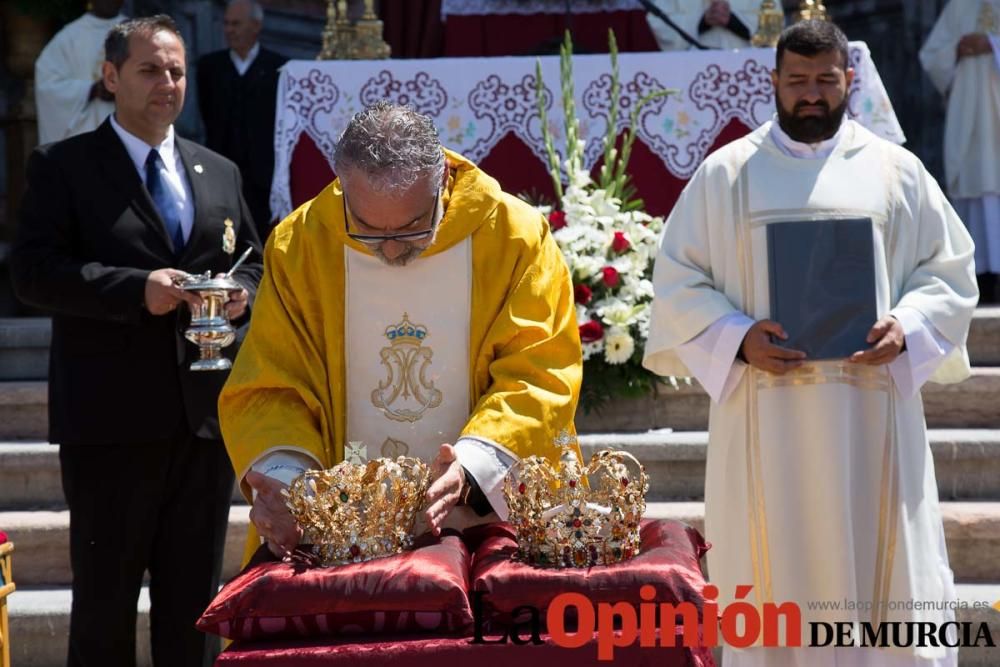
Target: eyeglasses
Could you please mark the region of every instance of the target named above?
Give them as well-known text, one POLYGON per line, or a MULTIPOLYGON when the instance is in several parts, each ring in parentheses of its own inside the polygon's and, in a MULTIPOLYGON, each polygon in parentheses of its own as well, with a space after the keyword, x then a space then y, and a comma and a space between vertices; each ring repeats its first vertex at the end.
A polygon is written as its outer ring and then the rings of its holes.
POLYGON ((438 223, 436 215, 440 198, 440 187, 436 192, 431 212, 431 224, 429 228, 423 230, 388 234, 358 234, 350 231, 346 194, 342 194, 342 203, 344 211, 345 231, 347 237, 358 242, 369 245, 377 245, 389 240, 400 241, 418 241, 426 239, 433 235, 438 223))

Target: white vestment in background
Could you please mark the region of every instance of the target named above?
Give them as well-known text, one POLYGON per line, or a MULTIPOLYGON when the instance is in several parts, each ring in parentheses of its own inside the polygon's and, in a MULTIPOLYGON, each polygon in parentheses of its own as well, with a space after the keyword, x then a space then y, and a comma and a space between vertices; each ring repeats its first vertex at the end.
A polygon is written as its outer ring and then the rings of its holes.
MULTIPOLYGON (((947 558, 932 457, 927 438, 919 387, 927 376, 927 364, 869 367, 838 361, 812 362, 782 377, 734 361, 743 334, 738 319, 764 320, 770 316, 766 226, 788 221, 867 217, 873 219, 877 312, 896 315, 938 381, 958 382, 970 373, 964 342, 978 295, 973 274, 971 239, 931 176, 911 153, 875 136, 853 121, 846 121, 827 157, 792 157, 775 142, 771 122, 708 157, 683 192, 668 221, 654 271, 655 300, 644 365, 662 375, 724 376, 713 388, 706 481, 706 537, 714 545, 708 556, 710 577, 720 590, 720 608, 734 601, 736 586, 753 585, 749 602, 799 603, 806 634, 809 622, 950 621, 954 613, 941 603, 956 598, 947 558), (687 366, 693 341, 717 351, 699 371, 687 366), (913 600, 939 603, 930 609, 906 609, 892 603, 913 600), (853 602, 855 609, 817 609, 809 603, 853 602)), ((930 647, 905 649, 754 649, 726 652, 727 666, 954 665, 954 651, 930 647)))
POLYGON ((110 29, 127 18, 120 15, 111 19, 99 18, 88 12, 67 25, 55 35, 42 51, 35 64, 35 89, 39 144, 46 144, 96 129, 114 109, 114 103, 97 99, 87 100, 94 82, 101 78, 104 59, 104 43, 110 29))
MULTIPOLYGON (((680 27, 691 36, 709 48, 720 49, 747 48, 751 44, 726 28, 713 27, 699 36, 698 27, 705 12, 711 4, 710 0, 653 0, 653 4, 663 11, 680 27)), ((659 18, 651 14, 647 14, 647 21, 661 49, 665 51, 682 50, 692 48, 678 33, 659 18)), ((751 36, 757 31, 760 0, 729 0, 730 10, 749 30, 751 36)))
POLYGON ((1000 273, 1000 0, 952 0, 943 11, 920 52, 921 63, 940 92, 948 98, 944 142, 945 188, 960 216, 969 228, 976 244, 977 273, 1000 273), (995 53, 957 59, 956 48, 960 38, 969 33, 984 33, 991 36, 995 53))

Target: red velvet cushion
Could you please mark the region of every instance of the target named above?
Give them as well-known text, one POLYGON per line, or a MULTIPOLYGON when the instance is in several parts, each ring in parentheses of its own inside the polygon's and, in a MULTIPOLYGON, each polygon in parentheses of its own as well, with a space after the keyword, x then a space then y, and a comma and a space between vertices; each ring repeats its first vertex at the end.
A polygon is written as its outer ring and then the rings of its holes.
POLYGON ((514 608, 529 604, 540 610, 541 622, 545 623, 545 611, 556 594, 572 592, 583 594, 595 605, 600 602, 630 602, 638 606, 642 601, 639 595, 641 585, 652 584, 656 591, 656 603, 693 602, 701 611, 703 602, 702 590, 705 584, 699 561, 710 547, 695 529, 679 522, 667 520, 645 520, 640 527, 640 554, 629 560, 610 566, 597 566, 581 569, 541 569, 510 559, 517 549, 514 530, 506 523, 491 524, 467 531, 467 540, 475 547, 472 571, 472 590, 485 592, 482 609, 486 627, 510 625, 514 608))
POLYGON ((200 630, 233 639, 314 637, 347 634, 430 632, 439 635, 465 631, 472 623, 468 594, 469 552, 458 534, 447 534, 438 539, 425 535, 414 550, 395 556, 360 563, 328 568, 274 561, 251 564, 224 587, 196 624, 200 630))
POLYGON ((523 646, 511 643, 497 644, 472 644, 468 638, 411 637, 382 637, 347 641, 334 639, 255 642, 236 642, 218 656, 215 667, 610 667, 618 666, 639 667, 716 667, 709 648, 660 647, 643 648, 637 642, 627 647, 616 648, 613 661, 600 661, 595 640, 577 649, 559 647, 546 635, 542 635, 543 644, 523 646))

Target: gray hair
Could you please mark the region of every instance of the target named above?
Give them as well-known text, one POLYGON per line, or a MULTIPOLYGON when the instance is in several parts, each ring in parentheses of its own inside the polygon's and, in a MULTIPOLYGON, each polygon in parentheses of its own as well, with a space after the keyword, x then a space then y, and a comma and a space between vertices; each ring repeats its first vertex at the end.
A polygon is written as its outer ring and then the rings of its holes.
POLYGON ((129 56, 129 40, 133 34, 140 34, 150 36, 161 31, 166 31, 175 35, 184 47, 184 40, 175 22, 170 16, 162 14, 147 17, 130 19, 116 25, 110 29, 105 41, 105 59, 113 64, 119 70, 129 56))
POLYGON ((238 4, 248 4, 250 7, 250 18, 262 24, 263 24, 264 16, 264 10, 262 5, 255 0, 230 0, 227 4, 227 8, 238 4))
POLYGON ((367 107, 354 116, 339 139, 334 156, 334 169, 340 178, 349 170, 358 170, 366 175, 376 189, 390 193, 397 193, 407 190, 422 178, 429 178, 432 188, 437 188, 442 181, 445 167, 445 154, 432 119, 408 107, 382 100, 367 107))

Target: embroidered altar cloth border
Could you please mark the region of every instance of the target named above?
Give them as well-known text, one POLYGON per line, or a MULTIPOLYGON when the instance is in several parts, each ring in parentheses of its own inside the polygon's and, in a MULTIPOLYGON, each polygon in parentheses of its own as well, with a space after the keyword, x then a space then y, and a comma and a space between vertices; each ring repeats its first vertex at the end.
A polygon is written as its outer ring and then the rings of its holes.
MULTIPOLYGON (((292 154, 302 133, 308 134, 329 162, 337 139, 352 116, 365 106, 381 99, 409 105, 435 119, 443 144, 475 161, 481 161, 506 134, 514 134, 545 164, 547 160, 536 101, 535 60, 541 61, 544 99, 549 127, 558 150, 564 139, 558 57, 529 57, 355 61, 290 61, 281 69, 275 129, 275 170, 271 193, 271 210, 281 218, 292 212, 290 181, 292 154)), ((773 92, 769 74, 774 62, 774 49, 748 49, 674 52, 622 53, 619 58, 621 88, 617 132, 626 129, 632 109, 647 94, 664 88, 677 92, 644 105, 638 117, 637 137, 657 155, 671 174, 683 180, 691 177, 724 127, 735 119, 755 129, 774 113, 773 92)), ((609 122, 611 77, 608 55, 582 55, 573 57, 576 111, 585 148, 585 166, 591 168, 602 157, 602 142, 609 122)), ((906 140, 866 44, 853 41, 850 46, 851 63, 856 72, 847 113, 878 135, 900 144, 906 140)))

